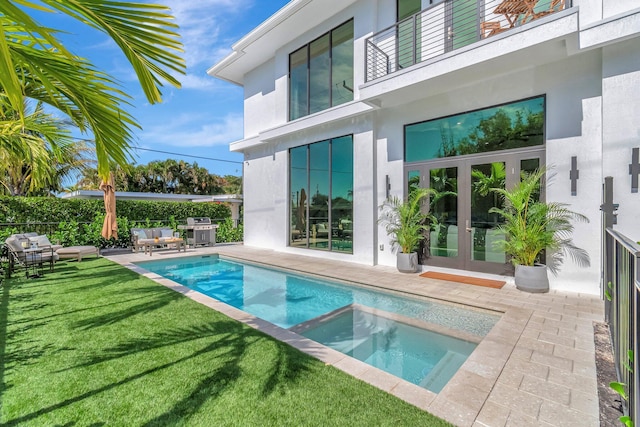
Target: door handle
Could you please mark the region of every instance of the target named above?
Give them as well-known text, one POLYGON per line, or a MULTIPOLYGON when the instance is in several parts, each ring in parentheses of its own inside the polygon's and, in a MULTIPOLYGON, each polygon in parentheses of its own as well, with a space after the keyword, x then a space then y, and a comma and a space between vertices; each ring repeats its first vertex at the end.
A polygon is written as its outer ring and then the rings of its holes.
POLYGON ((472 232, 473 230, 474 229, 470 227, 470 221, 468 220, 466 220, 466 224, 465 228, 467 232, 472 232))

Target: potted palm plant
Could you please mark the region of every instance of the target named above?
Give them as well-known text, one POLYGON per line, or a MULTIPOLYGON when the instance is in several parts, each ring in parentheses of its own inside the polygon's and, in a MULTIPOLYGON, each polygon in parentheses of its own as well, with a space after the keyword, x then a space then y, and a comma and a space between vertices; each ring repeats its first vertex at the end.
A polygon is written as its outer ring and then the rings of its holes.
POLYGON ((574 245, 571 236, 574 229, 573 221, 588 222, 588 218, 581 214, 569 210, 568 205, 561 203, 539 201, 540 181, 546 172, 544 168, 540 168, 522 179, 513 189, 508 190, 497 188, 491 189, 505 199, 504 209, 493 208, 489 211, 499 214, 505 222, 499 227, 507 239, 495 243, 510 257, 515 267, 515 284, 518 289, 530 292, 547 292, 549 288, 547 268, 556 274, 567 253, 580 265, 588 266, 590 262, 588 253, 574 245), (546 265, 541 263, 544 253, 546 265))
POLYGON ((397 267, 400 272, 413 273, 418 270, 418 261, 417 250, 421 241, 425 238, 425 232, 431 227, 426 223, 430 215, 422 212, 422 200, 432 194, 432 190, 424 188, 416 188, 410 192, 406 202, 396 197, 389 198, 380 207, 381 214, 378 221, 384 225, 388 235, 392 237, 391 244, 398 249, 397 256, 397 267))

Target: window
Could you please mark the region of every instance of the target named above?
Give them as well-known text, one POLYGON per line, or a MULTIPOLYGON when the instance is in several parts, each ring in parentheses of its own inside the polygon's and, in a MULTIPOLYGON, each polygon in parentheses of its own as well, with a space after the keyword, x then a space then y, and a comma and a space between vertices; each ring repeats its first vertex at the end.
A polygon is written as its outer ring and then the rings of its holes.
POLYGON ((503 105, 405 126, 405 162, 423 161, 440 158, 541 145, 544 143, 544 129, 545 97, 542 96, 503 105))
POLYGON ((353 147, 352 136, 346 136, 295 148, 290 150, 290 236, 289 246, 348 253, 353 253, 353 147))
POLYGON ((294 120, 353 100, 353 20, 350 20, 289 55, 289 119, 294 120))
POLYGON ((421 0, 397 0, 397 20, 398 22, 409 16, 413 15, 421 10, 421 0))

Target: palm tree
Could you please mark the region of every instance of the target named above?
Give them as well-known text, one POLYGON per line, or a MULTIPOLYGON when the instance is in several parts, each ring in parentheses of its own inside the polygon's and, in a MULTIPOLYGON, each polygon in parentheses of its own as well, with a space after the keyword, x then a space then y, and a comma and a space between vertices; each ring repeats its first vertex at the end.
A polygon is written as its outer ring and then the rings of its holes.
MULTIPOLYGON (((68 51, 56 36, 56 31, 41 25, 29 15, 28 11, 61 12, 111 37, 122 51, 132 66, 148 101, 152 104, 162 101, 161 89, 163 80, 176 87, 181 85, 172 73, 184 73, 185 63, 179 55, 182 46, 175 31, 177 27, 166 7, 147 3, 106 0, 3 0, 0 4, 0 81, 0 104, 19 112, 19 121, 23 123, 27 119, 22 112, 25 98, 31 98, 52 106, 67 116, 81 131, 93 134, 100 178, 107 178, 112 164, 126 166, 131 157, 132 128, 140 128, 133 117, 121 107, 129 104, 130 96, 123 92, 109 75, 95 68, 91 62, 68 51)), ((8 135, 17 127, 14 123, 1 122, 0 135, 8 135)), ((3 137, 0 141, 0 149, 19 152, 19 148, 11 144, 3 137)))
POLYGON ((84 143, 76 144, 71 136, 68 123, 50 114, 45 113, 42 103, 37 103, 33 109, 26 103, 20 112, 14 110, 7 104, 0 104, 0 123, 5 125, 1 128, 7 132, 0 135, 0 183, 5 194, 22 196, 27 195, 47 195, 61 190, 64 178, 88 165, 90 161, 87 155, 91 150, 84 143), (25 118, 20 121, 19 116, 25 118))

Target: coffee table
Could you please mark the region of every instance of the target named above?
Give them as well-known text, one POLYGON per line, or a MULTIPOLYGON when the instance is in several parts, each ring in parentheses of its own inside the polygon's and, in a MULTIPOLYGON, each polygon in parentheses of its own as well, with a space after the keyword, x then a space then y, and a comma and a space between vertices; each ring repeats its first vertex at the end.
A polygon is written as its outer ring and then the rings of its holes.
POLYGON ((157 242, 149 242, 144 244, 144 253, 152 256, 153 247, 159 247, 171 245, 174 245, 179 253, 181 249, 186 253, 186 242, 181 238, 173 238, 169 239, 158 240, 157 242))

